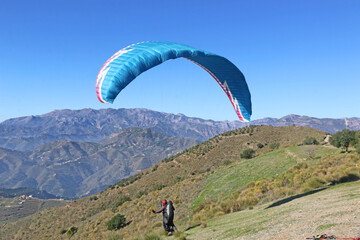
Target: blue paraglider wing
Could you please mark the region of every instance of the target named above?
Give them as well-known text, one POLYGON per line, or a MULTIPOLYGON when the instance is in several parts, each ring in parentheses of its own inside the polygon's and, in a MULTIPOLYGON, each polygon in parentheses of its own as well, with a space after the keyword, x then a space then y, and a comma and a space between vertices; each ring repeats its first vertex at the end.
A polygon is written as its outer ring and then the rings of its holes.
POLYGON ((245 79, 242 73, 235 65, 225 58, 215 54, 205 51, 184 45, 170 42, 145 42, 128 46, 114 54, 111 58, 107 60, 101 69, 97 77, 96 84, 96 91, 99 100, 104 103, 112 103, 121 90, 123 89, 141 73, 170 59, 174 59, 182 57, 187 59, 195 63, 204 69, 218 82, 229 98, 238 116, 241 121, 250 121, 250 117, 252 113, 251 104, 251 96, 245 79))

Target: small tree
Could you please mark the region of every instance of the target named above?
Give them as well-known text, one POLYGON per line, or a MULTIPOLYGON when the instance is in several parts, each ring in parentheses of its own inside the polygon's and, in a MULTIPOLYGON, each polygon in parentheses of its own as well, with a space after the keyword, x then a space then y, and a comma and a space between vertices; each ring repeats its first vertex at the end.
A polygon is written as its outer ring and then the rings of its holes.
POLYGON ((250 159, 254 157, 255 151, 253 149, 249 148, 246 149, 242 152, 240 156, 241 158, 250 159))
POLYGON ((331 136, 330 140, 330 144, 338 148, 342 147, 345 148, 346 152, 348 152, 348 148, 352 142, 352 144, 355 144, 356 140, 355 135, 355 131, 353 131, 346 129, 344 129, 340 132, 338 132, 331 136))
POLYGON ((319 143, 316 138, 308 136, 303 140, 303 144, 306 145, 318 145, 319 143))
POLYGON ((69 238, 71 238, 78 230, 78 228, 74 226, 70 228, 67 232, 68 239, 69 238))
POLYGON ((107 224, 107 229, 110 230, 118 229, 122 228, 126 226, 126 219, 124 215, 118 214, 114 216, 107 224))

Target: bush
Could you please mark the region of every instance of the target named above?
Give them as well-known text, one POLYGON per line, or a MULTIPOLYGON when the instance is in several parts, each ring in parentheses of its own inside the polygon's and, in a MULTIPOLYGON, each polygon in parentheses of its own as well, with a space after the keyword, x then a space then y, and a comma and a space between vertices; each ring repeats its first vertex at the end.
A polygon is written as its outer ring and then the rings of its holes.
POLYGON ((165 187, 167 186, 164 184, 157 183, 153 185, 153 191, 160 190, 165 187))
POLYGON ((338 148, 342 147, 345 148, 345 151, 348 152, 348 148, 350 145, 351 144, 355 144, 355 143, 357 140, 355 135, 357 134, 355 133, 357 132, 346 129, 344 129, 340 132, 338 132, 331 136, 330 139, 330 144, 338 148))
POLYGON ((278 149, 280 147, 280 143, 271 143, 269 146, 269 147, 271 150, 278 149))
POLYGON ((176 176, 175 179, 176 184, 177 183, 183 181, 184 179, 184 177, 176 176))
POLYGON ((309 187, 311 189, 315 189, 319 188, 323 186, 325 182, 322 180, 316 177, 312 177, 307 181, 306 182, 307 187, 309 187))
POLYGON ((118 214, 114 216, 107 224, 107 229, 110 230, 118 229, 122 228, 126 226, 126 219, 124 215, 118 214))
POLYGON ((128 201, 131 201, 131 198, 130 197, 125 195, 121 195, 118 200, 114 203, 112 208, 114 213, 117 209, 117 207, 121 206, 124 203, 128 201))
POLYGON ((319 143, 316 138, 307 136, 303 141, 303 144, 306 145, 318 145, 319 143))
POLYGON ((70 228, 67 232, 68 239, 69 238, 71 238, 78 230, 78 228, 74 226, 70 228))
POLYGON ((60 230, 60 234, 65 234, 67 231, 68 230, 62 229, 60 230))
POLYGON ((144 195, 147 195, 149 193, 145 190, 141 190, 136 194, 136 198, 139 198, 144 195))
POLYGON ((255 151, 253 149, 247 148, 249 149, 246 149, 242 152, 240 156, 241 158, 250 159, 254 157, 255 151))
POLYGON ((264 147, 264 145, 260 143, 259 143, 258 142, 257 147, 260 149, 264 147))
POLYGON ((224 160, 223 163, 223 165, 227 165, 231 164, 231 161, 229 160, 224 160))
POLYGON ((98 197, 96 196, 92 196, 91 198, 90 196, 90 201, 97 200, 98 200, 98 197))
POLYGON ((136 174, 125 179, 123 179, 117 183, 115 184, 122 187, 129 185, 138 180, 141 179, 142 175, 143 174, 139 173, 137 174, 136 174))

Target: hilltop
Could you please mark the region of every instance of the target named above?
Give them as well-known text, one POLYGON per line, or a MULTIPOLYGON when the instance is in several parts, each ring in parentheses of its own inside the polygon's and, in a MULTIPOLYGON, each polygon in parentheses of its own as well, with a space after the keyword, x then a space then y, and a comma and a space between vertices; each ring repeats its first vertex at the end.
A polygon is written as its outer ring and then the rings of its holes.
POLYGON ((326 133, 311 128, 290 126, 289 127, 253 126, 235 130, 219 135, 203 143, 186 150, 182 153, 166 159, 155 165, 115 184, 110 186, 104 191, 95 195, 74 201, 63 207, 45 210, 28 217, 6 225, 0 229, 0 233, 4 236, 14 236, 18 238, 30 238, 46 239, 51 236, 57 239, 66 239, 68 230, 73 227, 78 229, 72 239, 130 239, 136 236, 141 237, 153 231, 161 232, 161 217, 151 214, 150 209, 159 207, 160 200, 165 198, 173 200, 176 208, 176 223, 181 230, 200 225, 206 226, 214 217, 271 202, 285 197, 303 193, 332 182, 349 180, 349 176, 360 176, 359 169, 355 167, 360 157, 356 154, 343 154, 337 149, 320 145, 314 146, 297 146, 308 136, 312 136, 322 143, 326 133), (107 222, 117 214, 124 214, 129 224, 123 229, 116 231, 107 230, 107 222), (257 157, 250 159, 241 159, 240 154, 247 148, 253 148, 257 157), (315 171, 336 163, 324 177, 315 171), (247 199, 247 192, 252 193, 260 193, 247 205, 241 202, 247 199), (295 185, 290 182, 285 186, 281 185, 292 178, 305 179, 295 185), (261 186, 275 186, 281 184, 270 192, 262 190, 261 186), (318 178, 308 178, 309 174, 318 178), (123 201, 125 195, 129 201, 123 201))

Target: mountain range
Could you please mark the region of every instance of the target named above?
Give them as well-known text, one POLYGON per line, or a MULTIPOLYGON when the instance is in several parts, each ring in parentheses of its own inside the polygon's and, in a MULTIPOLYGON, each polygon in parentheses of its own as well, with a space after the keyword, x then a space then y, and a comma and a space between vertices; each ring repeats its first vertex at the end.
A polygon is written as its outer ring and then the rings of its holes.
MULTIPOLYGON (((43 115, 22 117, 6 120, 0 124, 0 187, 10 188, 27 187, 44 190, 52 194, 67 197, 80 197, 101 191, 107 186, 121 179, 134 174, 157 163, 166 158, 222 133, 250 125, 236 121, 214 121, 188 117, 182 114, 174 114, 164 113, 143 109, 84 109, 80 110, 57 110, 43 115)), ((279 119, 273 118, 267 118, 251 121, 253 125, 287 126, 291 125, 312 127, 326 132, 333 133, 347 127, 354 130, 360 130, 360 118, 339 119, 317 118, 295 115, 289 115, 279 119)))
MULTIPOLYGON (((145 128, 150 128, 160 133, 167 135, 204 141, 214 136, 227 131, 250 125, 247 123, 242 123, 238 121, 217 121, 188 117, 182 114, 173 114, 158 112, 146 109, 102 109, 98 110, 90 109, 83 109, 81 110, 57 110, 43 115, 22 117, 10 119, 0 123, 0 147, 16 150, 24 151, 31 150, 43 144, 56 141, 99 142, 118 130, 132 127, 145 128)), ((252 121, 250 124, 255 125, 289 126, 289 125, 304 126, 310 127, 330 133, 334 133, 347 127, 353 130, 360 130, 360 118, 337 119, 325 118, 317 118, 292 114, 281 118, 265 118, 252 121)))
POLYGON ((199 141, 171 136, 167 136, 150 129, 128 128, 115 132, 99 143, 84 142, 62 141, 53 142, 42 145, 30 151, 19 151, 0 148, 0 186, 9 188, 20 187, 29 187, 44 190, 52 194, 67 197, 79 197, 101 191, 107 186, 142 169, 150 167, 165 158, 182 151, 198 143, 199 141))

